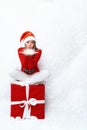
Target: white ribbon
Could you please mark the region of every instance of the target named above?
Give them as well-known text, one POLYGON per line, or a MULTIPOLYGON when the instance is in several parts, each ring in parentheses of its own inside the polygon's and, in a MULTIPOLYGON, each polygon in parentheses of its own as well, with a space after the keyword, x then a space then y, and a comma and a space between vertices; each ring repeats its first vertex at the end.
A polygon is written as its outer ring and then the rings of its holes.
POLYGON ((19 106, 22 107, 20 108, 25 107, 23 115, 23 119, 27 118, 26 117, 27 115, 29 119, 30 118, 31 110, 31 106, 29 109, 28 105, 32 106, 30 105, 34 106, 38 104, 44 104, 45 102, 45 100, 38 100, 34 98, 31 98, 28 100, 29 86, 26 86, 26 96, 27 100, 17 101, 13 101, 12 100, 11 105, 24 104, 19 106))
POLYGON ((11 105, 24 104, 19 106, 22 107, 23 107, 27 105, 27 104, 30 105, 34 106, 38 104, 42 104, 46 102, 43 100, 38 100, 34 98, 30 98, 27 102, 27 100, 17 101, 13 101, 12 100, 11 105))

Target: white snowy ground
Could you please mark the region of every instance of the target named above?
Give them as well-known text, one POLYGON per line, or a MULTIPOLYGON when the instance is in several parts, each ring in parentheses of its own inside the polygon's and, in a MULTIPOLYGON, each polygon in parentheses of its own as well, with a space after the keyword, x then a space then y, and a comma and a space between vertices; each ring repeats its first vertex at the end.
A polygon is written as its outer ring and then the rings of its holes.
POLYGON ((16 129, 15 130, 57 130, 87 130, 87 78, 86 80, 87 74, 87 16, 87 1, 85 0, 43 0, 24 0, 20 1, 4 0, 0 2, 0 129, 3 130, 9 129, 8 130, 16 129), (26 30, 30 30, 36 35, 37 41, 37 46, 43 49, 43 53, 39 65, 41 69, 46 68, 50 72, 50 76, 46 82, 46 116, 45 120, 12 120, 9 118, 10 110, 10 89, 9 80, 10 82, 9 72, 15 68, 20 67, 20 63, 17 54, 17 49, 20 45, 19 42, 19 38, 22 32, 26 30))

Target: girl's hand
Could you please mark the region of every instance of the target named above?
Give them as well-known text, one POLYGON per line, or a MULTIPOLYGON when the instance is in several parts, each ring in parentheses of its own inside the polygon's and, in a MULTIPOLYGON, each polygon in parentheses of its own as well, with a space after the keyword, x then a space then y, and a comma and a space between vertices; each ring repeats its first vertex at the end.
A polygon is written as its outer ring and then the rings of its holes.
POLYGON ((25 55, 33 55, 37 53, 34 49, 24 49, 24 51, 20 53, 23 53, 25 55))

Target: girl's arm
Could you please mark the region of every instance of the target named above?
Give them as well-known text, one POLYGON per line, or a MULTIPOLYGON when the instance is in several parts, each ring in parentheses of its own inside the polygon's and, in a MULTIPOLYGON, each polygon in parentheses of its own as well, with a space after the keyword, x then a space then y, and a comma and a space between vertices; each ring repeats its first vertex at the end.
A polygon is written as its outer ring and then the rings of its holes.
POLYGON ((22 66, 25 67, 26 67, 28 59, 27 60, 27 56, 26 56, 22 53, 24 48, 22 48, 22 47, 18 49, 18 55, 22 66))
POLYGON ((42 52, 41 48, 40 50, 39 48, 36 52, 36 55, 35 53, 34 58, 31 58, 30 56, 28 63, 28 68, 32 69, 36 67, 39 60, 41 56, 42 52))

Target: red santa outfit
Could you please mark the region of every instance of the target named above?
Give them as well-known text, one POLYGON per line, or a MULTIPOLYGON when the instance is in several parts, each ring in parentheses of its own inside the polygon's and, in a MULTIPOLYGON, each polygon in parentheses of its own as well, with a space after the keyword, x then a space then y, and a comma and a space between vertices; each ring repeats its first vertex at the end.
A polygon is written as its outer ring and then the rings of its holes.
POLYGON ((36 72, 39 72, 38 62, 41 56, 42 51, 40 49, 36 50, 36 53, 32 55, 26 55, 23 53, 24 49, 25 48, 20 48, 18 49, 18 53, 21 63, 21 71, 22 71, 31 75, 32 74, 36 72), (26 72, 29 70, 30 73, 26 72))
MULTIPOLYGON (((38 63, 39 60, 41 56, 42 52, 42 50, 40 49, 25 49, 25 47, 20 47, 18 50, 18 55, 20 60, 21 66, 21 70, 15 70, 15 73, 11 75, 16 79, 16 82, 14 83, 18 84, 22 85, 22 86, 36 83, 41 82, 46 80, 49 74, 47 70, 39 70, 38 63)), ((21 41, 25 44, 27 41, 32 40, 36 41, 35 37, 33 33, 29 31, 25 31, 27 32, 23 33, 20 39, 20 41, 21 41)))

